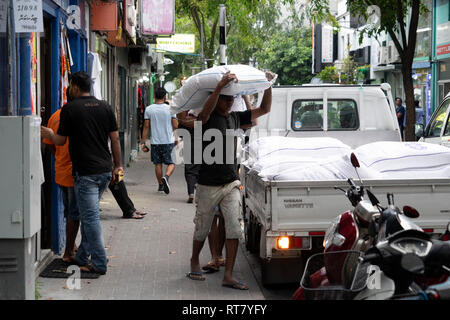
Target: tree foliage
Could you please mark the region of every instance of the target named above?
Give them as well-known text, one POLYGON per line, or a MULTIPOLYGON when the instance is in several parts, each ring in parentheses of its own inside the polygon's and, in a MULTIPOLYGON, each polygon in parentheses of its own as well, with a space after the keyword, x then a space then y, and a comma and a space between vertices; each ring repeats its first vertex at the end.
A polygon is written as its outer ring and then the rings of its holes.
POLYGON ((362 83, 365 77, 365 74, 370 66, 366 65, 360 66, 356 63, 351 55, 349 55, 344 59, 341 70, 339 70, 334 66, 328 66, 323 69, 317 76, 319 78, 325 83, 357 84, 362 83))
POLYGON ((255 55, 260 67, 268 69, 278 74, 278 82, 281 84, 298 85, 300 84, 309 83, 313 76, 311 71, 312 57, 312 40, 310 28, 296 28, 290 30, 280 31, 274 34, 270 40, 266 45, 264 50, 257 53, 255 55))
MULTIPOLYGON (((347 0, 347 5, 350 12, 353 16, 358 16, 367 20, 372 10, 367 9, 372 6, 376 6, 379 12, 378 23, 370 24, 366 25, 361 31, 360 36, 360 43, 364 34, 377 37, 382 34, 388 34, 394 43, 401 59, 402 65, 403 84, 405 89, 406 113, 406 130, 405 134, 406 140, 415 141, 414 129, 415 117, 414 94, 412 75, 412 66, 416 45, 418 21, 420 13, 424 13, 428 10, 424 0, 347 0)), ((331 12, 329 5, 329 0, 309 0, 308 12, 314 23, 318 23, 322 21, 326 21, 337 27, 337 22, 331 12)))

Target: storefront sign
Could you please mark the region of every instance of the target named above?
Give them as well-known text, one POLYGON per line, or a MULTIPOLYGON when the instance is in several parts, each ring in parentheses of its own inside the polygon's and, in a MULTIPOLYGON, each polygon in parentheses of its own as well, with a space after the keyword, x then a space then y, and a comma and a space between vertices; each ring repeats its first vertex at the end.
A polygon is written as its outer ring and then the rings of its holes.
POLYGON ((42 0, 14 0, 13 3, 14 15, 15 29, 16 33, 39 32, 44 32, 43 21, 43 17, 42 0))
POLYGON ((147 35, 170 35, 174 34, 175 8, 175 0, 142 0, 142 29, 142 34, 147 35))
POLYGON ((7 16, 8 0, 0 0, 0 33, 4 33, 6 32, 7 22, 7 16))
POLYGON ((450 53, 450 21, 438 25, 436 29, 436 43, 437 45, 436 50, 436 54, 437 56, 450 53))
POLYGON ((157 49, 169 51, 188 53, 194 53, 195 49, 195 34, 176 34, 171 37, 157 37, 157 49))

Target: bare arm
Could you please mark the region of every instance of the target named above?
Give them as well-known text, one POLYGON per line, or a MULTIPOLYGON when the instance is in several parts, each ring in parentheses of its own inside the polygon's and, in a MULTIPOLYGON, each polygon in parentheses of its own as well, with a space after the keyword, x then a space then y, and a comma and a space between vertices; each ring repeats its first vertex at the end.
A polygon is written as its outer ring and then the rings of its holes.
POLYGON ((202 121, 203 124, 207 122, 208 121, 211 114, 215 108, 217 104, 221 90, 230 82, 234 80, 237 81, 236 75, 229 72, 227 72, 223 77, 216 87, 212 94, 210 95, 198 117, 198 121, 202 121))
MULTIPOLYGON (((241 97, 243 97, 247 110, 253 110, 254 108, 252 104, 250 103, 248 95, 244 95, 241 97)), ((241 126, 241 129, 248 129, 257 125, 257 119, 252 119, 252 123, 248 125, 241 126)))
MULTIPOLYGON (((252 110, 252 118, 251 116, 252 121, 263 115, 264 115, 270 112, 271 108, 272 100, 272 88, 270 87, 264 91, 263 99, 260 107, 252 110)), ((275 75, 271 72, 266 72, 266 78, 270 81, 273 79, 275 75)))
POLYGON ((189 118, 187 117, 188 111, 183 111, 185 112, 178 113, 177 116, 178 121, 179 125, 181 125, 188 128, 194 128, 194 122, 198 119, 193 118, 189 118))
POLYGON ((53 132, 54 131, 50 128, 46 128, 48 127, 41 126, 41 138, 50 140, 56 145, 61 146, 65 144, 67 137, 65 136, 61 136, 53 132))
POLYGON ((173 130, 176 130, 178 127, 178 122, 177 118, 171 118, 171 121, 173 130))
POLYGON ((111 147, 114 165, 113 174, 113 182, 117 181, 118 179, 119 171, 123 171, 121 160, 121 151, 120 140, 118 131, 113 131, 109 133, 109 136, 111 140, 111 147))
POLYGON ((145 143, 148 133, 150 125, 150 120, 148 119, 147 118, 144 122, 144 126, 142 135, 141 140, 141 144, 144 145, 145 145, 145 143))

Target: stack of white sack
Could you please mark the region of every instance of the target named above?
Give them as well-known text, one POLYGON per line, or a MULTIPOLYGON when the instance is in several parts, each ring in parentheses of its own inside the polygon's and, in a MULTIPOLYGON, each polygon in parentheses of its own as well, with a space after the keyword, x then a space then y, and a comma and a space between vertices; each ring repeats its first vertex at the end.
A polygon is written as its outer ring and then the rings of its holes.
POLYGON ((327 180, 344 179, 351 177, 357 173, 352 169, 350 161, 343 160, 343 157, 347 157, 351 152, 351 148, 347 145, 336 139, 323 137, 315 138, 296 138, 276 136, 258 138, 249 145, 248 151, 249 157, 246 163, 252 171, 258 172, 258 175, 269 180, 327 180), (351 174, 351 176, 342 177, 347 174, 351 174))
POLYGON ((179 89, 173 98, 171 108, 171 113, 176 114, 183 111, 190 110, 201 109, 212 91, 214 91, 217 85, 220 81, 225 73, 230 72, 236 75, 238 82, 233 81, 228 84, 221 90, 221 94, 235 96, 252 94, 263 91, 270 87, 275 82, 276 78, 269 82, 266 77, 264 72, 247 65, 224 65, 210 68, 188 78, 184 85, 179 89))
POLYGON ((367 144, 359 147, 353 151, 359 160, 360 165, 377 172, 380 179, 415 179, 438 178, 450 178, 450 148, 434 144, 419 142, 399 142, 384 141, 367 144))
POLYGON ((358 172, 361 179, 416 179, 439 178, 450 178, 450 149, 439 145, 419 142, 400 142, 384 141, 371 143, 361 146, 354 150, 337 139, 329 138, 293 138, 277 136, 259 138, 251 143, 248 148, 249 158, 245 163, 252 171, 256 171, 260 177, 271 180, 280 181, 345 180, 349 178, 358 179, 355 169, 351 164, 350 156, 353 151, 358 158, 360 165, 358 172))

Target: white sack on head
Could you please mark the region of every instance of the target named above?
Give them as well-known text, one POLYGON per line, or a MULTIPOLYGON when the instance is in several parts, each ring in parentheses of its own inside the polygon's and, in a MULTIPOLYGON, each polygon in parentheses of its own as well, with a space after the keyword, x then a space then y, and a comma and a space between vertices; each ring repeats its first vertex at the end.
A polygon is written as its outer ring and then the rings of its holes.
POLYGON ((203 108, 204 104, 209 96, 210 92, 214 91, 217 85, 220 81, 225 73, 229 71, 237 76, 238 82, 231 82, 221 90, 221 94, 234 96, 241 95, 247 95, 263 91, 270 87, 274 80, 270 83, 266 78, 265 73, 257 69, 247 65, 224 65, 210 68, 188 78, 184 85, 177 92, 173 98, 173 104, 171 107, 171 113, 176 114, 186 110, 203 108))

